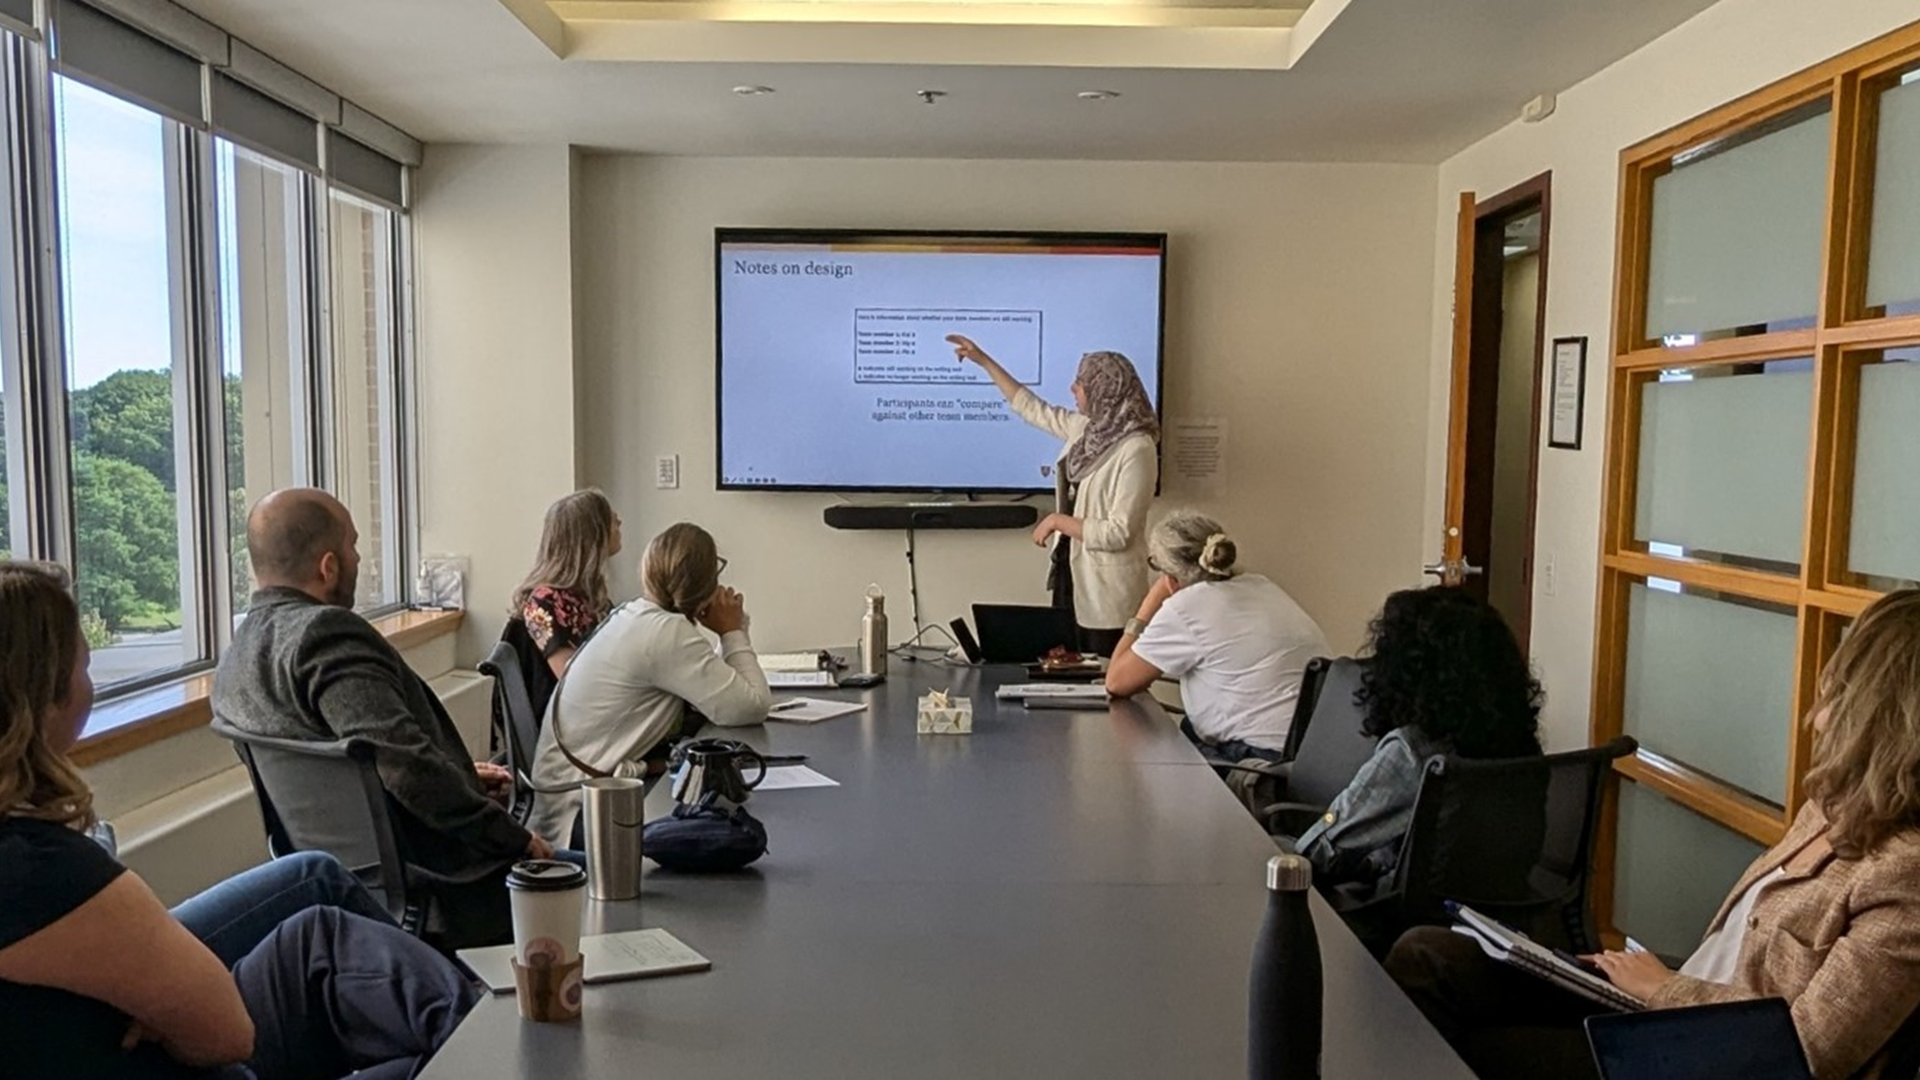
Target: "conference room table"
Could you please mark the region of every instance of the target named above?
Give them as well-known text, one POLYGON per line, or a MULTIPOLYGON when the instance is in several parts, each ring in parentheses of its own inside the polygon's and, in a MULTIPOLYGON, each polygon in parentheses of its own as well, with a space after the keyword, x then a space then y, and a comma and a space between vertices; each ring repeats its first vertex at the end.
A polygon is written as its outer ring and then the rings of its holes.
MULTIPOLYGON (((427 1077, 466 1080, 489 1077, 946 1078, 1244 1077, 1251 947, 1266 908, 1265 865, 1277 849, 1160 707, 1145 696, 1091 711, 1033 710, 994 700, 996 686, 1026 680, 1020 667, 968 668, 894 658, 887 683, 870 690, 776 691, 776 699, 803 696, 864 701, 865 711, 809 725, 779 723, 707 733, 738 738, 772 754, 797 754, 839 786, 758 792, 747 805, 769 830, 769 852, 746 871, 720 875, 673 874, 649 862, 638 900, 587 903, 586 933, 663 927, 713 962, 709 972, 588 986, 581 1020, 561 1025, 522 1021, 511 994, 484 999, 430 1065, 427 1077), (916 701, 931 687, 972 698, 971 735, 916 735, 916 701)), ((1319 897, 1311 899, 1324 970, 1323 1076, 1337 1080, 1384 1077, 1469 1078, 1471 1073, 1319 897)), ((666 783, 648 796, 649 819, 672 809, 666 783)))

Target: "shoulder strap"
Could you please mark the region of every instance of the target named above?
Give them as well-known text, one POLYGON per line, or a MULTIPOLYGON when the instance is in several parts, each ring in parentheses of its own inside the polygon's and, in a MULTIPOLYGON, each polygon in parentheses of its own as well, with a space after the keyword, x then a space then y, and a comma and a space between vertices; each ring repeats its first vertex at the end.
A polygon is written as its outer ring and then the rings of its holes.
POLYGON ((598 779, 613 777, 614 773, 600 769, 582 760, 566 747, 561 735, 560 722, 563 691, 573 662, 600 631, 612 621, 613 616, 628 605, 623 603, 614 609, 576 648, 565 669, 556 683, 551 700, 551 716, 549 721, 556 746, 569 764, 590 778, 598 779))

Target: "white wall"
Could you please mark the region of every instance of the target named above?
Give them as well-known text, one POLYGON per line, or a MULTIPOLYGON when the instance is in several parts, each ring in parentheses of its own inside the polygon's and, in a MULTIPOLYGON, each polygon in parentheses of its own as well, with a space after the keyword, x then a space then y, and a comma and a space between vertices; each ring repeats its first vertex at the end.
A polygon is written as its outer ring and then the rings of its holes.
POLYGON ((533 562, 545 507, 575 487, 575 413, 571 214, 574 157, 568 148, 434 145, 417 175, 416 239, 421 551, 469 555, 472 565, 466 588, 469 617, 461 627, 457 657, 462 666, 476 664, 499 633, 511 591, 533 562))
MULTIPOLYGON (((745 591, 762 648, 852 644, 866 583, 877 580, 887 590, 897 638, 909 623, 902 535, 832 532, 820 521, 828 496, 714 491, 713 227, 722 225, 1135 230, 1170 232, 1166 395, 1171 415, 1225 415, 1231 424, 1229 495, 1197 500, 1171 485, 1160 507, 1191 502, 1220 515, 1242 540, 1243 563, 1272 574, 1322 622, 1336 647, 1352 648, 1386 591, 1419 579, 1434 172, 1424 167, 894 160, 686 159, 613 156, 586 158, 578 237, 582 477, 605 488, 625 515, 632 558, 621 559, 616 591, 636 591, 634 564, 647 536, 677 519, 709 526, 733 564, 728 579, 745 591), (681 455, 682 489, 655 491, 651 462, 665 452, 681 455)), ((1044 602, 1045 557, 1022 532, 922 534, 919 553, 924 615, 944 623, 976 600, 1044 602)))
POLYGON ((1435 204, 1443 226, 1435 232, 1425 521, 1436 536, 1443 508, 1454 235, 1451 225, 1458 192, 1471 190, 1484 199, 1550 169, 1554 173, 1546 338, 1587 335, 1590 345, 1583 449, 1541 451, 1532 655, 1547 688, 1546 736, 1554 749, 1584 743, 1588 736, 1605 423, 1619 161, 1624 148, 1920 17, 1912 0, 1864 0, 1810 5, 1798 0, 1724 0, 1687 23, 1559 96, 1558 111, 1541 124, 1509 126, 1442 164, 1435 204))

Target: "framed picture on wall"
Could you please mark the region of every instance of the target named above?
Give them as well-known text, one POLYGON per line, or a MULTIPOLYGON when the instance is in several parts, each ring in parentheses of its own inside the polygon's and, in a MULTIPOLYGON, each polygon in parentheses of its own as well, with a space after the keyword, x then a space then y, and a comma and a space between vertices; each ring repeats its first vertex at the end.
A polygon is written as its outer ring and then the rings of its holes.
POLYGON ((1551 352, 1549 434, 1548 445, 1552 448, 1579 450, 1581 446, 1584 408, 1584 390, 1586 378, 1587 337, 1555 338, 1551 352))

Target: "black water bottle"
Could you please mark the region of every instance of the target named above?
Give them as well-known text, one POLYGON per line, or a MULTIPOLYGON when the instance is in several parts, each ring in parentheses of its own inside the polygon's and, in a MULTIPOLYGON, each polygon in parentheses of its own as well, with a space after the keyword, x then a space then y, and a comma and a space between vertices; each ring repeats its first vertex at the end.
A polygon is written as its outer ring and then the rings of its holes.
POLYGON ((1297 855, 1277 855, 1267 865, 1268 909, 1254 948, 1249 993, 1248 1073, 1250 1080, 1315 1080, 1319 1077, 1322 1034, 1322 963, 1308 899, 1312 873, 1311 862, 1297 855))

